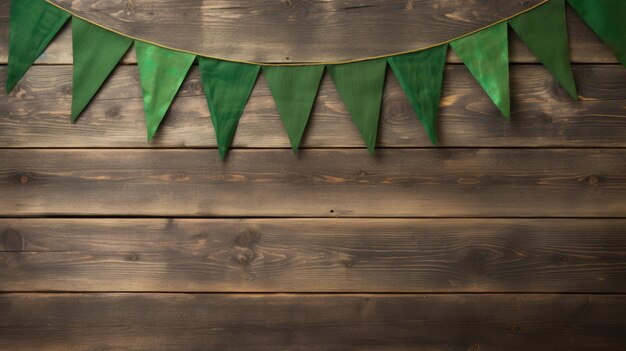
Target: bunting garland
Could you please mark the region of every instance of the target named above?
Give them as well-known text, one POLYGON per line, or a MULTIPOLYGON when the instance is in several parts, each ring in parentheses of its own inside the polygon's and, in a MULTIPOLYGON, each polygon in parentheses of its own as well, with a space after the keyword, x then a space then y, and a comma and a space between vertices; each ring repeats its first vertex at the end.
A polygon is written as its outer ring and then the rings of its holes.
POLYGON ((569 59, 568 37, 565 12, 566 1, 615 54, 622 65, 626 66, 626 0, 547 0, 530 10, 463 36, 438 45, 413 52, 341 63, 324 63, 308 65, 277 65, 241 63, 200 56, 125 36, 84 20, 43 0, 12 0, 10 6, 9 55, 6 86, 7 94, 11 91, 67 21, 72 16, 73 78, 71 120, 75 121, 93 98, 132 44, 136 45, 137 64, 143 97, 148 140, 152 140, 192 65, 197 58, 220 154, 223 159, 231 144, 241 117, 261 69, 266 79, 294 152, 298 149, 307 125, 324 70, 328 72, 341 98, 363 138, 370 153, 374 154, 386 72, 388 62, 432 143, 437 144, 437 118, 448 45, 458 55, 482 88, 508 121, 511 112, 509 78, 508 25, 522 39, 538 59, 572 98, 577 99, 576 87, 569 59))

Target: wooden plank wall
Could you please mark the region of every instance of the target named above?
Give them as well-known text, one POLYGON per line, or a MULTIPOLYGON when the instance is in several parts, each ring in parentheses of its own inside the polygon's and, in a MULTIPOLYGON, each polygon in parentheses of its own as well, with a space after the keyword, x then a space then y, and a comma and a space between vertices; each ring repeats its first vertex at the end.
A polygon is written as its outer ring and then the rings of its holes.
MULTIPOLYGON (((626 343, 626 191, 626 71, 571 11, 568 11, 574 69, 581 101, 572 102, 515 37, 511 40, 512 60, 513 122, 506 123, 458 59, 451 54, 446 74, 440 126, 442 147, 432 148, 392 74, 387 79, 377 156, 370 157, 328 77, 324 79, 300 155, 293 155, 263 77, 257 84, 226 162, 220 162, 197 70, 193 68, 154 144, 146 144, 140 91, 133 55, 129 55, 76 125, 69 124, 71 81, 70 35, 67 28, 9 96, 0 95, 0 350, 623 350, 626 343)), ((0 4, 0 77, 6 78, 7 1, 0 4)))
POLYGON ((466 6, 459 0, 416 1, 412 0, 301 0, 297 1, 285 0, 133 0, 130 6, 123 3, 94 0, 50 0, 56 5, 69 10, 80 17, 90 20, 120 33, 206 56, 242 61, 282 63, 300 63, 339 62, 409 51, 438 44, 484 27, 540 4, 543 0, 482 0, 466 6))

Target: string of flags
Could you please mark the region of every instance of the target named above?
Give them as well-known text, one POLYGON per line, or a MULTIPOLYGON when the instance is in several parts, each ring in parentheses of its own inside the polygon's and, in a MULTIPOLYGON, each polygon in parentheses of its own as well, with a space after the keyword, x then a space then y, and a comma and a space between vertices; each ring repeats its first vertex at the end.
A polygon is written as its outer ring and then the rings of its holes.
POLYGON ((433 144, 437 144, 437 119, 447 52, 451 49, 456 53, 507 121, 510 117, 508 29, 512 28, 570 96, 577 100, 576 86, 570 64, 565 10, 566 1, 615 54, 622 65, 626 67, 626 0, 549 0, 533 9, 470 34, 430 48, 410 53, 340 64, 290 65, 268 65, 234 62, 205 57, 166 48, 150 43, 126 37, 81 19, 43 0, 12 0, 10 6, 10 33, 8 71, 6 89, 10 92, 70 18, 72 23, 73 81, 71 121, 75 122, 134 42, 144 104, 148 141, 152 140, 193 63, 197 60, 221 158, 226 155, 247 102, 260 72, 265 76, 293 149, 297 151, 308 122, 324 71, 328 73, 360 132, 370 153, 374 154, 385 76, 388 66, 393 71, 433 144))

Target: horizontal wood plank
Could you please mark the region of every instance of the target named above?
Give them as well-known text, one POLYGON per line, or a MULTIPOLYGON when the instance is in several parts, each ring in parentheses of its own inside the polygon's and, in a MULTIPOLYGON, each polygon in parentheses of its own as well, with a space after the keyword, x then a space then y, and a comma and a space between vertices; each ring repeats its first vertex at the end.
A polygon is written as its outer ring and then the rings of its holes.
MULTIPOLYGON (((543 67, 534 64, 511 67, 513 122, 506 121, 464 66, 449 66, 446 71, 439 125, 440 146, 461 147, 578 147, 582 146, 626 147, 626 68, 614 65, 578 65, 574 67, 581 100, 572 101, 543 67)), ((10 96, 0 94, 0 147, 212 147, 216 147, 215 136, 198 71, 194 68, 178 95, 154 142, 147 144, 142 98, 136 67, 120 67, 76 124, 69 123, 72 78, 71 67, 38 66, 33 68, 10 96)), ((303 147, 363 147, 364 142, 329 78, 325 76, 303 143, 303 147)), ((243 116, 233 144, 234 148, 289 148, 289 141, 264 78, 261 75, 243 116)), ((389 72, 385 92, 378 143, 379 147, 433 147, 395 77, 389 72)), ((0 68, 1 81, 6 78, 6 68, 0 68)))
POLYGON ((0 149, 0 215, 9 216, 47 215, 214 216, 332 217, 336 216, 415 217, 449 216, 454 217, 624 217, 626 210, 626 149, 379 149, 376 157, 369 156, 365 150, 307 149, 296 156, 289 150, 234 150, 225 162, 220 161, 216 150, 71 150, 0 149))
POLYGON ((623 295, 320 295, 123 294, 1 294, 0 299, 0 343, 4 349, 15 351, 38 350, 182 350, 374 350, 379 351, 390 350, 550 350, 622 350, 626 342, 626 300, 623 295))
POLYGON ((343 220, 261 219, 247 220, 123 219, 0 219, 0 291, 42 291, 281 292, 601 292, 626 293, 626 238, 624 234, 626 220, 490 219, 373 219, 343 220))
POLYGON ((55 4, 95 23, 132 37, 174 48, 214 57, 253 62, 337 62, 398 53, 432 46, 448 41, 528 10, 544 0, 485 0, 469 3, 459 0, 448 0, 409 2, 405 0, 343 0, 339 1, 301 0, 296 3, 271 0, 213 0, 209 3, 199 0, 134 0, 132 6, 116 2, 103 3, 97 0, 50 0, 55 4))
MULTIPOLYGON (((571 8, 568 8, 567 17, 568 21, 571 55, 571 61, 578 63, 618 63, 617 59, 610 51, 584 23, 571 8)), ((45 64, 72 64, 71 31, 71 24, 64 28, 43 55, 39 58, 38 63, 45 64)), ((2 1, 0 5, 0 64, 7 64, 9 22, 9 1, 2 1)), ((515 34, 511 33, 510 38, 510 48, 511 62, 518 63, 533 63, 537 62, 535 57, 515 34)), ((346 52, 353 50, 354 40, 341 40, 342 48, 346 52)), ((135 52, 132 49, 122 62, 126 63, 136 63, 135 52)), ((448 62, 461 62, 456 55, 451 54, 448 62)), ((263 50, 270 49, 276 49, 277 45, 264 44, 263 50)), ((276 59, 285 60, 282 55, 276 59)), ((290 57, 290 62, 296 57, 290 57)), ((392 42, 386 39, 387 42, 392 42)))

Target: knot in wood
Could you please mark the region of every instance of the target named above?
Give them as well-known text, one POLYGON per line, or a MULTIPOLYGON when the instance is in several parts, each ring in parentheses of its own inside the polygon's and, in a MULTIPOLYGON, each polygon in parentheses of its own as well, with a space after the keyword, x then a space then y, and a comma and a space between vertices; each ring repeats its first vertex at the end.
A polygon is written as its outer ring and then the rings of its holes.
POLYGON ((28 175, 23 174, 19 176, 19 181, 21 184, 25 184, 28 183, 29 179, 28 175))
POLYGON ((235 241, 235 244, 240 247, 247 248, 253 248, 259 241, 261 237, 261 234, 257 232, 257 231, 253 229, 249 229, 249 230, 237 237, 235 241))
POLYGON ((541 119, 544 124, 552 124, 553 121, 551 116, 547 115, 543 115, 542 119, 541 119))
POLYGON ((471 249, 463 259, 461 263, 463 270, 469 273, 482 274, 484 271, 484 267, 486 263, 488 255, 487 251, 483 249, 475 248, 477 249, 471 249))
POLYGON ((3 230, 0 236, 3 250, 8 251, 22 251, 24 244, 22 235, 16 230, 12 228, 8 228, 3 230))

